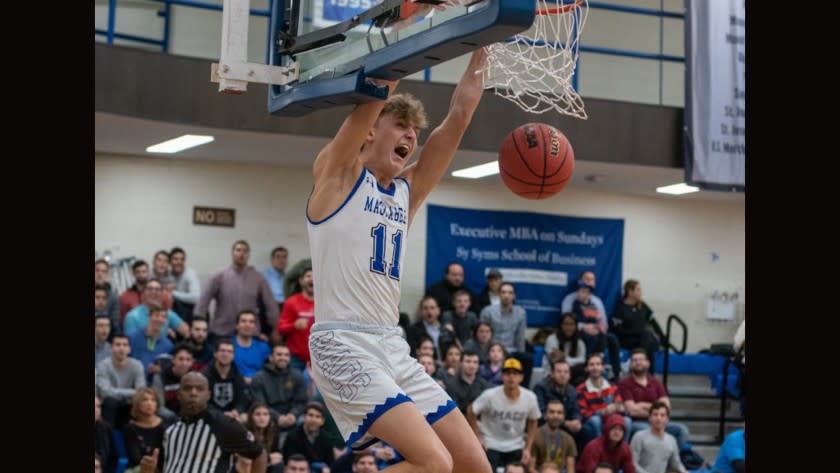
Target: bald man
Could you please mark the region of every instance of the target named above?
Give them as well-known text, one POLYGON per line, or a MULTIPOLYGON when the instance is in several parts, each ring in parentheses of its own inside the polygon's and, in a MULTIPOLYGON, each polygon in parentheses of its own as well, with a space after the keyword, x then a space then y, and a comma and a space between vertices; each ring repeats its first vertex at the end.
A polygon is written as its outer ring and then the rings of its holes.
POLYGON ((253 473, 265 473, 267 457, 263 448, 254 441, 254 437, 236 420, 222 414, 209 411, 207 407, 210 396, 208 380, 202 373, 190 372, 182 376, 178 395, 181 419, 165 430, 162 453, 156 448, 151 455, 144 456, 141 462, 141 473, 155 473, 156 465, 160 462, 164 473, 183 473, 187 472, 210 473, 229 472, 233 454, 238 454, 237 471, 249 471, 253 473), (187 439, 207 439, 197 443, 187 441, 187 439))

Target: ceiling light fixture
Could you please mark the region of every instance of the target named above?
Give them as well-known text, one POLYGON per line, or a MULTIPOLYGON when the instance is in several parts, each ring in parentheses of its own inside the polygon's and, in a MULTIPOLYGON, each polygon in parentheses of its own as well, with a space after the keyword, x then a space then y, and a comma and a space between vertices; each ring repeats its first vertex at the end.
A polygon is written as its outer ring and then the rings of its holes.
POLYGON ((476 179, 499 173, 498 161, 493 161, 479 165, 458 170, 452 172, 452 175, 456 177, 476 179))
POLYGON ((656 188, 656 192, 661 193, 675 195, 679 195, 696 192, 700 190, 698 187, 691 186, 684 183, 673 184, 673 185, 658 187, 656 188))
POLYGON ((146 152, 153 153, 176 153, 187 149, 205 144, 214 141, 214 137, 205 135, 191 135, 187 134, 182 136, 153 145, 146 148, 146 152))

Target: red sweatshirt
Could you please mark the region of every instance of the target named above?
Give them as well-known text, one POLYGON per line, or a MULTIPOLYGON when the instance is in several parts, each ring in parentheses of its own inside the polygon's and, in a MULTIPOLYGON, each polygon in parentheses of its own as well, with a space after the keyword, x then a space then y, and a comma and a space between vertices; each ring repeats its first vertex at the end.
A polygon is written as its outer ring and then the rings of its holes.
POLYGON ((598 463, 605 461, 611 463, 618 470, 623 469, 624 473, 636 473, 632 458, 632 452, 628 443, 622 440, 617 447, 610 447, 612 441, 608 438, 610 429, 617 425, 621 427, 623 433, 625 426, 623 416, 612 414, 605 420, 602 435, 590 441, 585 447, 576 467, 577 473, 590 473, 598 463))
POLYGON ((287 298, 284 303, 278 326, 278 333, 286 337, 286 343, 292 355, 309 363, 310 357, 308 343, 311 327, 314 323, 314 300, 306 299, 302 292, 287 298), (297 319, 308 319, 305 329, 301 330, 296 329, 294 325, 297 319))

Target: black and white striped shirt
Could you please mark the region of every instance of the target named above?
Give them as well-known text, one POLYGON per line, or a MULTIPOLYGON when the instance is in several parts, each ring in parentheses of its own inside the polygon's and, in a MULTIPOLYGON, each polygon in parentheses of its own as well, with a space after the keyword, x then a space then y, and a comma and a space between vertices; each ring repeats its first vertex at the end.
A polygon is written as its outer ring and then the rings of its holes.
POLYGON ((254 437, 236 420, 222 414, 207 411, 194 418, 183 418, 165 430, 162 456, 164 473, 227 473, 235 470, 231 455, 235 453, 254 460, 262 451, 262 447, 254 441, 254 437))

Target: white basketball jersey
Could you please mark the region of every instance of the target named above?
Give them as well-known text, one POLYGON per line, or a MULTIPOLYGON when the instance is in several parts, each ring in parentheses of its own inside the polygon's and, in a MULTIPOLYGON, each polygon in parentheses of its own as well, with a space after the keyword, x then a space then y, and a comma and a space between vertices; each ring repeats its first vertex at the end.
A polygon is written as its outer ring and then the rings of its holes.
POLYGON ((408 183, 403 177, 394 178, 389 189, 381 188, 371 172, 364 168, 349 195, 337 210, 323 220, 313 221, 307 215, 315 294, 315 322, 319 323, 336 321, 395 326, 399 319, 400 279, 407 238, 410 190, 408 183))

